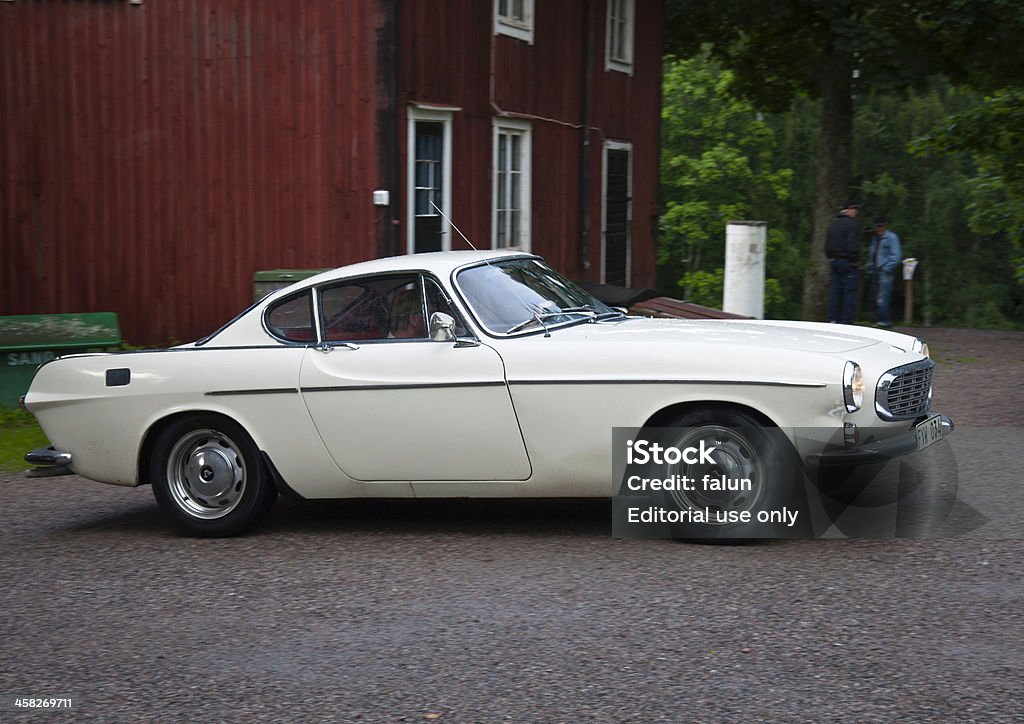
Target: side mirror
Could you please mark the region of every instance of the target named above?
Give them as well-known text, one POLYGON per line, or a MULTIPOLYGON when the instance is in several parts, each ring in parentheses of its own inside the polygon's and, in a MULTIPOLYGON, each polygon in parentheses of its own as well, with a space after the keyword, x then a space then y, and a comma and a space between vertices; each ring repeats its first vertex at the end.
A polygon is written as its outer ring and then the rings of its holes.
POLYGON ((429 319, 429 334, 432 340, 441 342, 448 341, 452 341, 456 339, 455 328, 455 320, 451 315, 441 312, 433 312, 429 319))

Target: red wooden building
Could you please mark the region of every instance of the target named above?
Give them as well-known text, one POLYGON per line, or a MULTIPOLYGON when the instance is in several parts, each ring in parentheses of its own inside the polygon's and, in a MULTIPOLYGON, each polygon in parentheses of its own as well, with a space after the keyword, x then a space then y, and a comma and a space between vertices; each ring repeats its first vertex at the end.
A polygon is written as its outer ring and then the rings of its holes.
POLYGON ((4 47, 0 96, 0 314, 116 311, 126 340, 149 343, 193 339, 219 326, 248 303, 256 270, 336 266, 370 257, 467 246, 445 215, 478 247, 520 247, 540 254, 574 279, 646 286, 654 277, 663 4, 651 0, 44 0, 1 0, 0 46, 4 47))

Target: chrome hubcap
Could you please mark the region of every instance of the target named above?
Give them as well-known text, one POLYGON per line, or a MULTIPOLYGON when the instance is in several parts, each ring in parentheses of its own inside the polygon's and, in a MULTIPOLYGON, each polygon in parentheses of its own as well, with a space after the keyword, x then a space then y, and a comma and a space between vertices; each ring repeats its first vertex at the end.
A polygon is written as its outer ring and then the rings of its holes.
POLYGON ((223 517, 232 511, 241 501, 245 488, 246 472, 244 460, 236 444, 229 438, 216 430, 206 429, 190 432, 178 440, 170 452, 167 470, 171 491, 175 501, 182 510, 194 517, 207 520, 223 517))

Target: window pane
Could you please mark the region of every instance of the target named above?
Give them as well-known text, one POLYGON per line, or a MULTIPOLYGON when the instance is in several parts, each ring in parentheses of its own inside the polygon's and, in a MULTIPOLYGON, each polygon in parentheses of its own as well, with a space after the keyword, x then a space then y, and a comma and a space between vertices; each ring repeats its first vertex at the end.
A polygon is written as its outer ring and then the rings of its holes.
POLYGON ((385 296, 385 303, 389 312, 387 337, 394 339, 426 338, 426 327, 422 296, 418 282, 409 282, 396 287, 385 296))
POLYGON ((632 15, 633 3, 629 0, 609 0, 608 11, 608 59, 627 64, 632 62, 632 15))
POLYGON ((299 296, 288 299, 278 303, 268 311, 266 318, 267 327, 275 335, 286 340, 298 342, 306 342, 315 341, 312 318, 310 293, 307 291, 299 296))
POLYGON ((501 210, 498 213, 497 228, 497 238, 496 243, 498 248, 504 248, 508 246, 507 225, 507 220, 508 212, 501 210))
POLYGON ((323 290, 321 294, 321 305, 324 312, 325 341, 380 340, 394 338, 422 338, 427 336, 418 276, 398 276, 381 278, 336 286, 323 290))
POLYGON ((582 321, 587 318, 577 313, 550 314, 557 309, 584 306, 591 308, 596 315, 611 313, 611 309, 572 282, 559 275, 536 259, 512 259, 469 268, 458 273, 457 282, 469 306, 479 320, 490 330, 503 333, 537 314, 546 314, 545 324, 551 326, 582 321))
POLYGON ((520 171, 522 168, 521 153, 521 137, 518 133, 510 136, 511 146, 511 168, 515 171, 520 171))
POLYGON ((428 326, 430 316, 435 312, 440 312, 452 316, 456 322, 454 330, 456 335, 460 337, 467 336, 468 332, 463 322, 450 303, 445 295, 434 280, 426 279, 427 303, 427 314, 428 326))
POLYGON ((529 142, 529 129, 517 127, 497 127, 498 140, 496 147, 493 211, 494 225, 494 246, 498 248, 525 246, 528 242, 528 218, 524 218, 525 209, 529 203, 528 173, 530 161, 528 156, 529 142))

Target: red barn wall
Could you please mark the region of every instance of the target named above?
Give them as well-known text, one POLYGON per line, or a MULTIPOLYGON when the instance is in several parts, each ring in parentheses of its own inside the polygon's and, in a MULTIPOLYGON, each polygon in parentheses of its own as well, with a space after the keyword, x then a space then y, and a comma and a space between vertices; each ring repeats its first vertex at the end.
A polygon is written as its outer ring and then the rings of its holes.
POLYGON ((123 337, 138 344, 195 338, 215 329, 250 302, 253 271, 270 268, 331 266, 377 256, 376 233, 381 216, 370 201, 378 171, 374 86, 376 0, 159 0, 137 5, 114 1, 21 0, 0 4, 0 47, 4 47, 0 104, 0 260, 0 314, 112 310, 120 315, 123 337))
POLYGON ((653 283, 661 61, 661 4, 638 0, 633 76, 604 70, 605 0, 536 1, 533 45, 493 33, 493 2, 478 0, 407 2, 396 0, 152 0, 136 6, 120 0, 19 0, 0 4, 0 74, 0 314, 109 311, 119 312, 124 338, 139 344, 193 339, 216 328, 249 303, 254 270, 335 266, 405 249, 406 111, 412 102, 458 106, 453 123, 453 221, 480 247, 491 246, 492 120, 501 110, 532 117, 533 172, 531 222, 533 248, 571 276, 597 280, 600 274, 602 143, 607 139, 633 143, 632 285, 653 283), (581 263, 580 164, 584 117, 584 18, 591 7, 588 268, 581 263), (390 189, 391 208, 373 207, 371 191, 390 189))
MULTIPOLYGON (((406 132, 405 110, 412 102, 460 107, 453 117, 453 220, 480 249, 491 246, 492 121, 501 112, 531 120, 533 165, 531 205, 532 250, 548 258, 560 270, 576 278, 597 281, 600 277, 603 152, 604 140, 630 142, 633 146, 632 257, 632 286, 650 286, 654 284, 661 88, 663 4, 637 0, 633 76, 604 69, 607 4, 602 0, 536 1, 533 44, 493 33, 493 3, 476 0, 447 0, 429 3, 399 3, 399 129, 397 141, 405 158, 406 132), (583 228, 580 214, 582 133, 584 119, 586 8, 592 13, 589 56, 590 72, 588 191, 589 229, 587 245, 589 269, 581 263, 580 242, 583 228)), ((455 236, 453 249, 467 245, 455 236)), ((407 182, 403 165, 400 188, 407 182)))

